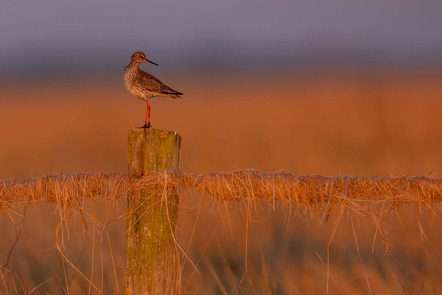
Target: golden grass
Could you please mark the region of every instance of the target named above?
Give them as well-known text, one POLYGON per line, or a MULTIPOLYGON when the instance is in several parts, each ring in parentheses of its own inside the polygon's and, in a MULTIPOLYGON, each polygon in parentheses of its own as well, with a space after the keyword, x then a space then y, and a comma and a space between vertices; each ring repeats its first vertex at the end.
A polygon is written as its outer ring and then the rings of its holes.
POLYGON ((292 208, 296 208, 300 205, 313 215, 321 214, 324 209, 329 210, 335 205, 340 205, 360 213, 368 208, 370 204, 375 205, 382 203, 387 204, 386 209, 398 208, 399 204, 414 203, 431 208, 433 204, 442 201, 442 179, 423 177, 349 177, 297 176, 287 172, 269 173, 264 173, 252 170, 240 170, 231 172, 208 173, 199 175, 193 174, 184 174, 180 172, 151 173, 139 179, 130 179, 126 174, 80 174, 48 176, 32 180, 17 180, 0 182, 0 208, 7 210, 12 206, 24 205, 43 201, 55 205, 65 214, 82 211, 84 199, 116 199, 127 196, 131 191, 146 189, 153 187, 159 187, 163 190, 178 190, 183 191, 191 189, 210 196, 216 201, 223 202, 228 201, 247 202, 247 208, 251 208, 257 200, 264 199, 273 204, 278 201, 292 208))
MULTIPOLYGON (((425 175, 442 178, 442 139, 440 133, 442 124, 441 75, 400 77, 383 74, 375 81, 368 80, 362 75, 338 76, 329 74, 273 76, 265 76, 267 83, 262 83, 263 78, 251 73, 235 79, 230 73, 221 80, 214 77, 193 77, 187 81, 180 77, 168 83, 180 86, 185 95, 182 100, 152 99, 152 123, 155 128, 177 131, 183 138, 181 168, 185 172, 197 173, 216 171, 228 171, 240 168, 253 168, 260 171, 276 171, 283 169, 299 174, 378 176, 425 175)), ((145 103, 127 93, 120 80, 108 84, 89 81, 70 81, 64 84, 51 81, 26 87, 18 85, 0 85, 0 110, 2 143, 0 147, 0 179, 34 178, 50 174, 97 173, 127 172, 127 131, 143 124, 145 113, 145 103)))
MULTIPOLYGON (((327 279, 323 286, 329 287, 330 243, 344 213, 368 217, 376 227, 383 239, 386 234, 384 226, 380 223, 380 219, 387 211, 399 209, 401 205, 411 203, 416 205, 420 213, 422 208, 433 209, 433 205, 442 201, 442 179, 423 177, 350 177, 299 176, 286 172, 264 173, 253 170, 238 170, 236 171, 199 174, 188 174, 177 172, 152 173, 138 179, 130 178, 125 174, 80 174, 48 176, 31 180, 14 180, 0 182, 0 208, 8 213, 31 204, 47 202, 54 205, 59 215, 59 223, 56 229, 56 248, 63 259, 63 263, 70 266, 73 272, 96 291, 101 292, 103 288, 103 280, 100 287, 93 275, 88 275, 70 259, 64 245, 64 227, 68 235, 67 215, 80 214, 85 230, 89 220, 94 225, 92 232, 98 229, 98 234, 102 235, 109 221, 102 222, 97 216, 93 205, 88 201, 105 200, 122 200, 133 192, 145 189, 158 192, 158 196, 165 196, 170 191, 180 190, 184 198, 189 190, 198 192, 204 196, 210 196, 209 200, 224 204, 240 204, 240 208, 246 208, 247 222, 252 222, 252 213, 263 201, 273 205, 273 209, 283 207, 303 217, 316 217, 325 222, 331 214, 333 208, 340 213, 325 255, 327 262, 327 279)), ((195 269, 207 267, 211 274, 217 278, 217 274, 210 263, 201 264, 194 257, 196 264, 195 269)), ((243 279, 246 275, 248 266, 248 229, 246 229, 245 261, 243 279)), ((255 284, 251 281, 244 287, 241 280, 236 288, 248 289, 255 284)), ((184 254, 183 263, 189 262, 193 265, 189 252, 184 254)), ((223 289, 223 284, 218 278, 217 285, 223 289)), ((270 285, 260 286, 267 290, 272 289, 270 285)), ((232 272, 231 283, 235 284, 235 278, 232 272)), ((114 264, 112 264, 115 278, 117 275, 114 264)), ((5 288, 8 289, 10 284, 5 282, 5 288)), ((119 219, 130 212, 128 212, 115 219, 119 219)), ((192 275, 185 280, 191 281, 192 275)), ((134 193, 134 197, 142 195, 134 193)), ((226 271, 231 272, 228 265, 226 271)), ((102 276, 105 271, 101 268, 102 276)))
POLYGON ((0 187, 0 208, 7 206, 15 206, 44 201, 50 204, 55 204, 67 213, 80 206, 81 199, 88 198, 117 198, 127 193, 129 187, 127 176, 122 174, 74 174, 72 175, 64 175, 48 176, 30 180, 14 180, 1 182, 0 187))
MULTIPOLYGON (((442 178, 442 119, 440 115, 442 86, 440 73, 420 74, 416 72, 393 73, 385 72, 338 74, 334 71, 327 73, 316 72, 262 77, 254 74, 189 77, 165 75, 171 85, 177 85, 185 94, 182 100, 152 100, 153 127, 178 131, 183 137, 181 170, 187 172, 224 171, 252 167, 260 171, 290 170, 296 175, 378 175, 383 176, 420 175, 442 178)), ((410 177, 403 181, 411 186, 394 184, 411 195, 394 192, 379 178, 373 190, 389 190, 390 197, 373 193, 376 200, 362 200, 356 196, 345 198, 349 190, 337 191, 314 211, 328 217, 328 206, 335 206, 327 223, 306 218, 301 207, 289 209, 292 203, 276 202, 276 209, 264 199, 260 203, 264 205, 251 222, 243 207, 254 206, 248 185, 242 187, 243 196, 236 201, 214 204, 208 194, 183 194, 177 231, 179 243, 188 250, 192 261, 198 262, 199 275, 191 265, 182 272, 187 291, 196 294, 217 294, 222 287, 235 293, 295 293, 324 294, 327 283, 326 250, 330 248, 330 294, 369 294, 364 286, 367 272, 374 293, 387 294, 414 293, 438 294, 442 269, 442 216, 433 204, 440 197, 426 198, 410 177), (360 213, 379 203, 375 216, 354 219, 352 214, 342 218, 336 231, 336 218, 341 216, 339 209, 360 213), (402 206, 395 214, 380 215, 383 209, 396 207, 395 199, 408 200, 418 206, 402 206), (355 220, 356 230, 366 273, 361 268, 356 251, 351 220, 355 220), (248 275, 243 279, 246 227, 248 234, 248 275), (390 251, 385 256, 384 241, 388 242, 390 251), (418 215, 419 206, 431 206, 418 215), (290 218, 289 212, 294 211, 301 217, 290 218), (379 226, 389 232, 379 234, 379 226), (416 195, 423 201, 416 204, 416 195)), ((31 178, 47 175, 95 172, 127 172, 127 130, 142 124, 146 105, 128 94, 120 80, 100 83, 95 80, 69 81, 64 83, 51 80, 46 83, 23 85, 2 84, 0 88, 0 108, 2 143, 0 147, 0 179, 31 178)), ((54 233, 60 220, 53 214, 64 213, 62 203, 73 212, 82 208, 89 230, 83 234, 81 214, 65 220, 62 215, 65 235, 63 253, 89 278, 94 264, 93 283, 100 288, 104 276, 104 294, 116 294, 117 287, 123 295, 126 252, 124 235, 126 230, 124 197, 108 202, 103 197, 115 198, 115 186, 102 174, 97 191, 78 185, 77 192, 86 192, 87 198, 75 199, 66 193, 65 200, 52 199, 56 206, 45 206, 47 194, 33 195, 38 206, 29 206, 29 197, 16 201, 14 194, 1 195, 0 229, 2 233, 1 262, 5 261, 16 238, 17 225, 24 210, 15 210, 14 206, 28 207, 21 237, 11 256, 9 277, 16 276, 17 287, 27 293, 46 281, 52 279, 34 293, 86 293, 91 285, 61 259, 59 251, 48 251, 54 244, 54 233), (109 233, 109 243, 101 232, 109 233)), ((122 173, 121 191, 124 195, 132 187, 122 173)), ((66 191, 71 184, 67 181, 56 183, 57 191, 66 191)), ((22 186, 33 186, 19 181, 15 191, 27 191, 22 186)), ((199 179, 201 187, 209 177, 199 179)), ((212 191, 216 191, 217 182, 212 182, 212 191)), ((310 189, 323 190, 329 189, 318 186, 310 189)), ((349 181, 341 176, 335 180, 349 181)), ((423 181, 418 185, 433 185, 423 181)), ((4 283, 0 280, 0 294, 4 283)))

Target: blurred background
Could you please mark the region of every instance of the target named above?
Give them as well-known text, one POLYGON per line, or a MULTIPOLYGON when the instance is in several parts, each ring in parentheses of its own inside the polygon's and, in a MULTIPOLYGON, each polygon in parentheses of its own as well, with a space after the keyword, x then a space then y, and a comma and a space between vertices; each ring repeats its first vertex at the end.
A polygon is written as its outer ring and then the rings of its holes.
MULTIPOLYGON (((160 67, 144 64, 140 67, 185 95, 177 100, 159 98, 151 100, 153 128, 179 131, 183 138, 181 167, 184 172, 197 173, 248 168, 271 172, 285 170, 298 174, 377 176, 421 175, 441 178, 442 72, 441 1, 345 1, 323 2, 301 1, 123 1, 0 1, 0 179, 35 178, 51 173, 127 172, 126 147, 128 130, 144 123, 145 104, 124 90, 123 71, 134 51, 141 50, 160 67)), ((326 251, 335 223, 306 222, 287 213, 287 208, 279 208, 250 229, 248 268, 244 281, 245 216, 232 205, 233 212, 221 214, 207 203, 202 211, 194 210, 204 197, 190 196, 182 200, 181 223, 183 245, 193 239, 190 256, 201 262, 200 275, 186 268, 183 276, 185 291, 201 294, 325 293, 327 282, 326 251), (197 235, 189 238, 196 216, 198 220, 197 235)), ((374 239, 377 231, 368 218, 362 220, 356 232, 372 233, 358 237, 364 263, 358 258, 351 222, 346 219, 334 239, 329 290, 332 294, 422 292, 434 295, 440 286, 441 258, 439 252, 442 242, 437 211, 429 211, 427 223, 421 221, 413 208, 407 208, 397 218, 387 217, 386 225, 391 236, 374 239), (372 248, 373 240, 384 245, 387 239, 390 251, 386 256, 384 247, 372 248), (421 223, 426 225, 423 238, 421 223)), ((37 206, 27 212, 21 236, 11 258, 16 282, 26 293, 47 280, 38 290, 60 295, 79 288, 87 291, 89 286, 73 269, 64 270, 59 254, 53 250, 56 220, 50 207, 37 206)), ((106 272, 105 293, 124 293, 124 220, 118 219, 114 229, 108 229, 117 271, 106 272)), ((64 242, 74 249, 71 253, 89 278, 92 251, 98 244, 90 245, 94 230, 82 235, 80 222, 76 222, 80 238, 64 242)), ((8 257, 22 213, 0 215, 0 228, 6 235, 0 249, 0 263, 8 257)), ((101 204, 96 210, 124 214, 124 202, 117 204, 101 204)))

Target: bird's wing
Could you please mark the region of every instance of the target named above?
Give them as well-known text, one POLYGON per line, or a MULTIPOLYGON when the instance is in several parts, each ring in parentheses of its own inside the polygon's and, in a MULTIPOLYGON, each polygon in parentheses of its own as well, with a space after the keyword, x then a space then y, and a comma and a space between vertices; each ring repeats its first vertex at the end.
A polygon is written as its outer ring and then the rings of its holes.
POLYGON ((149 91, 161 93, 166 94, 178 95, 182 95, 182 93, 175 90, 169 87, 160 81, 160 80, 153 76, 143 71, 139 71, 142 73, 139 76, 140 81, 149 91))

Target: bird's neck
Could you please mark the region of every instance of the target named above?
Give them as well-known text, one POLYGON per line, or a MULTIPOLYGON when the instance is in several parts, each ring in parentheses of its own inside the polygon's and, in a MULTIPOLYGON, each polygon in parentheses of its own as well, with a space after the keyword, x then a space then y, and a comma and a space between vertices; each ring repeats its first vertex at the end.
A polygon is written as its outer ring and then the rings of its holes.
POLYGON ((138 71, 139 67, 139 63, 135 63, 131 62, 126 68, 126 71, 138 71))

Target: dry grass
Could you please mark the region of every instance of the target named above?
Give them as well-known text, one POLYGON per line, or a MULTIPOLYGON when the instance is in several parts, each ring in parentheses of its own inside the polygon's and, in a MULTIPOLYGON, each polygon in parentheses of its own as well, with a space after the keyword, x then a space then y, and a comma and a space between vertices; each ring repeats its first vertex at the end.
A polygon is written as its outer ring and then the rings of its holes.
MULTIPOLYGON (((336 282, 333 275, 339 272, 330 270, 330 251, 334 251, 330 244, 344 215, 351 221, 357 251, 353 255, 358 256, 361 261, 358 271, 364 275, 369 289, 371 285, 363 262, 353 219, 363 217, 370 220, 376 228, 373 243, 373 249, 377 234, 388 244, 385 224, 380 222, 390 210, 398 211, 402 204, 415 204, 419 212, 433 211, 434 205, 442 201, 442 179, 423 177, 344 177, 298 176, 286 172, 272 173, 263 173, 252 170, 239 170, 230 172, 209 173, 200 175, 175 172, 155 173, 149 174, 140 179, 131 179, 125 174, 81 174, 48 176, 32 180, 20 180, 4 181, 0 183, 0 207, 9 214, 39 203, 53 204, 59 216, 59 221, 56 231, 55 247, 62 258, 63 274, 59 281, 66 280, 66 289, 74 287, 79 290, 85 290, 86 286, 99 294, 116 287, 112 292, 120 292, 117 271, 114 261, 111 243, 107 232, 110 222, 121 219, 128 213, 109 219, 109 211, 104 221, 98 217, 95 204, 102 200, 123 201, 131 192, 154 187, 161 190, 158 195, 165 196, 164 192, 179 189, 184 197, 189 196, 188 192, 197 192, 203 196, 210 196, 211 203, 220 210, 224 206, 239 203, 241 208, 245 208, 246 224, 253 225, 252 215, 259 215, 260 205, 265 201, 269 208, 284 208, 293 212, 288 215, 299 215, 310 220, 317 217, 320 223, 328 220, 332 212, 339 212, 339 216, 334 218, 334 228, 327 247, 327 251, 322 258, 316 251, 316 255, 327 270, 327 280, 323 282, 323 288, 337 289, 336 282), (66 236, 71 235, 68 224, 71 215, 81 215, 83 230, 87 230, 87 224, 92 224, 92 273, 90 274, 70 257, 66 249, 66 236), (110 256, 112 263, 107 267, 112 267, 112 271, 106 271, 103 265, 103 255, 110 256), (101 256, 99 264, 94 271, 94 252, 101 256), (103 239, 106 235, 109 249, 103 250, 103 239), (95 250, 95 235, 100 238, 99 249, 95 250), (108 277, 106 281, 112 285, 104 286, 104 276, 108 277), (76 280, 70 279, 72 272, 77 276, 76 280)), ((257 258, 253 246, 248 255, 249 226, 246 226, 245 241, 244 270, 242 274, 231 268, 231 262, 226 261, 228 253, 220 267, 211 260, 202 260, 201 254, 195 255, 190 249, 201 208, 200 202, 189 240, 180 249, 187 249, 182 258, 184 277, 183 289, 188 289, 196 266, 208 280, 215 278, 214 284, 221 290, 229 289, 238 292, 261 291, 265 290, 270 293, 277 290, 275 277, 268 274, 262 247, 257 258), (267 280, 258 286, 250 276, 267 280), (262 265, 256 263, 256 259, 261 260, 262 265), (186 270, 192 264, 192 271, 186 270), (243 281, 249 271, 248 279, 243 281), (254 258, 248 262, 248 256, 254 258), (237 279, 238 274, 242 279, 237 279)), ((290 276, 284 276, 279 279, 288 290, 296 290, 300 287, 299 283, 309 284, 310 278, 304 274, 305 270, 294 267, 292 271, 305 277, 298 283, 292 285, 290 276)), ((14 284, 20 283, 20 278, 14 278, 6 263, 1 273, 3 280, 3 289, 12 290, 14 284)), ((16 240, 10 252, 11 254, 21 234, 21 228, 16 234, 16 240)), ((421 235, 426 236, 418 217, 417 222, 421 235)), ((54 276, 35 288, 50 283, 54 276)), ((314 284, 307 288, 320 292, 314 284)), ((378 275, 372 272, 371 281, 378 275)), ((226 210, 223 218, 229 218, 226 210)), ((120 263, 119 271, 125 270, 120 263)), ((347 286, 352 293, 356 290, 347 286)), ((9 264, 10 253, 7 260, 9 264)))
POLYGON ((442 199, 442 179, 423 177, 400 177, 396 178, 366 177, 334 177, 312 176, 297 176, 286 172, 276 173, 263 173, 252 170, 239 170, 231 172, 222 172, 197 175, 177 172, 149 174, 140 179, 129 179, 127 175, 121 174, 83 174, 48 176, 33 180, 17 180, 0 182, 0 207, 6 210, 11 207, 44 201, 50 204, 54 204, 64 214, 68 214, 82 211, 85 199, 116 199, 127 196, 132 190, 140 190, 152 187, 160 187, 164 191, 183 191, 191 189, 212 197, 216 202, 234 201, 247 203, 250 209, 259 199, 264 199, 276 206, 274 202, 281 201, 287 206, 294 208, 301 206, 312 215, 319 215, 324 209, 329 210, 336 205, 346 206, 356 213, 368 210, 367 206, 383 203, 386 209, 396 208, 405 203, 415 203, 423 207, 432 208, 434 203, 439 203, 442 199))
POLYGON ((13 206, 16 207, 22 205, 26 206, 30 203, 41 202, 45 201, 49 204, 56 204, 57 207, 67 213, 71 213, 81 205, 83 199, 95 198, 114 199, 122 196, 126 196, 129 188, 127 175, 119 174, 77 174, 73 175, 66 175, 48 176, 32 180, 20 180, 4 181, 0 183, 0 203, 2 208, 13 206))

